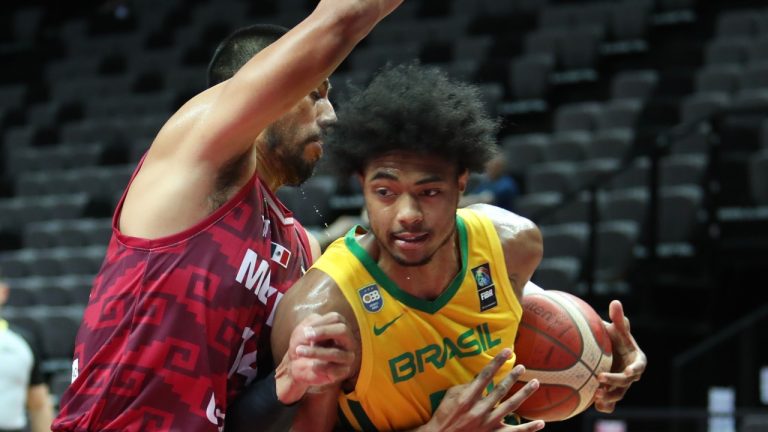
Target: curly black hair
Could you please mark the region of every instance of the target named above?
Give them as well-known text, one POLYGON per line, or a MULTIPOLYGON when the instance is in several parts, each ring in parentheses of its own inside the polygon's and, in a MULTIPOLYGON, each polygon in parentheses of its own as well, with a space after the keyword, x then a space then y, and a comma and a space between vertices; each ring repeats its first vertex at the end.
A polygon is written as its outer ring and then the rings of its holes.
POLYGON ((417 61, 396 66, 386 65, 365 89, 352 88, 347 101, 340 103, 339 120, 327 138, 325 146, 331 160, 343 176, 361 171, 370 160, 391 151, 404 150, 440 157, 457 164, 460 173, 467 169, 474 172, 482 171, 486 162, 499 150, 496 141, 499 123, 487 114, 478 90, 475 86, 450 79, 447 74, 438 68, 422 66, 417 61))

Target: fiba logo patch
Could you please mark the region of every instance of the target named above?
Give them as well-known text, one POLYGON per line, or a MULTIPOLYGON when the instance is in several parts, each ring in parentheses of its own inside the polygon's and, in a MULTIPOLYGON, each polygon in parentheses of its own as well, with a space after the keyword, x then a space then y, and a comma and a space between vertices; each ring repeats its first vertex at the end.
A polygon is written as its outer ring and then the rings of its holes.
POLYGON ((495 293, 495 286, 491 274, 490 268, 488 262, 472 269, 473 276, 477 286, 480 305, 480 310, 483 311, 493 308, 497 305, 497 299, 495 293))
POLYGON ((363 305, 365 309, 369 312, 373 313, 377 312, 382 309, 383 305, 383 299, 376 284, 372 284, 362 288, 357 291, 361 299, 363 305))

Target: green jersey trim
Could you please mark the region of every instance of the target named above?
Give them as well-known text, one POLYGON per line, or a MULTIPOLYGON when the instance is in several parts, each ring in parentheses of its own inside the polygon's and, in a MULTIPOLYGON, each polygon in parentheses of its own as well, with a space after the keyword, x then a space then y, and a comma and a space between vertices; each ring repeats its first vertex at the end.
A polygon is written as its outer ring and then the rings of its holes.
POLYGON ((461 268, 444 292, 434 300, 430 301, 418 298, 404 291, 379 267, 377 263, 357 241, 354 234, 361 228, 358 226, 354 227, 345 235, 345 244, 353 255, 360 261, 378 285, 382 286, 390 295, 408 307, 432 314, 436 313, 451 300, 462 284, 467 271, 468 249, 468 236, 466 226, 461 216, 457 215, 456 220, 456 225, 459 238, 461 261, 461 268))

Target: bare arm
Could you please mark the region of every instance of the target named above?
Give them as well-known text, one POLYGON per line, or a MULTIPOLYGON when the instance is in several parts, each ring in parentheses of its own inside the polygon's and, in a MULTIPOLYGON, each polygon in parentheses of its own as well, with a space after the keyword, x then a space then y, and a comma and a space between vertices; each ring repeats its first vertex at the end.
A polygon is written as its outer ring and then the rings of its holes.
POLYGON ((269 124, 286 112, 298 101, 318 86, 347 56, 358 42, 385 16, 397 7, 402 0, 325 0, 320 2, 313 12, 284 36, 257 54, 236 73, 234 77, 204 92, 187 104, 174 116, 154 144, 163 148, 155 153, 159 156, 172 155, 219 165, 242 153, 251 146, 253 138, 269 124), (188 115, 197 118, 193 125, 186 124, 188 115), (178 140, 183 136, 188 136, 189 140, 178 140))
MULTIPOLYGON (((171 234, 193 225, 210 212, 209 198, 216 190, 217 176, 224 166, 244 157, 260 133, 321 84, 377 22, 397 7, 403 0, 322 0, 310 15, 285 35, 253 57, 231 78, 195 96, 177 111, 163 127, 155 139, 140 171, 130 188, 121 217, 121 227, 129 235, 153 238, 171 234)), ((256 159, 247 159, 247 171, 252 172, 256 159)), ((240 180, 251 177, 242 174, 240 180)))
POLYGON ((272 346, 275 363, 279 363, 276 374, 278 394, 281 400, 289 402, 302 399, 292 430, 299 431, 330 431, 336 420, 336 401, 343 381, 356 375, 360 362, 359 330, 351 308, 332 279, 319 270, 310 270, 281 300, 273 328, 272 346), (319 376, 312 385, 308 385, 313 375, 319 376), (280 395, 281 391, 286 395, 284 400, 280 395))
POLYGON ((53 410, 53 406, 49 390, 47 384, 37 384, 29 387, 27 398, 27 405, 28 413, 31 425, 31 432, 49 432, 54 415, 53 410))

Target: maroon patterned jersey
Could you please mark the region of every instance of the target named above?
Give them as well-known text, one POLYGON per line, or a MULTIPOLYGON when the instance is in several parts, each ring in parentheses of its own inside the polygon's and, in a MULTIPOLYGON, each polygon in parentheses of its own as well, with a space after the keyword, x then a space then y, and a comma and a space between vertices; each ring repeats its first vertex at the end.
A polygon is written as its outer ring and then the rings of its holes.
POLYGON ((73 383, 61 398, 61 410, 54 424, 54 431, 118 431, 122 432, 181 431, 222 431, 228 404, 248 382, 272 370, 269 335, 275 308, 283 294, 303 273, 311 261, 305 231, 256 175, 253 180, 225 205, 193 227, 175 235, 153 240, 125 236, 117 230, 122 199, 113 218, 113 233, 102 268, 96 278, 76 341, 73 368, 73 383))

